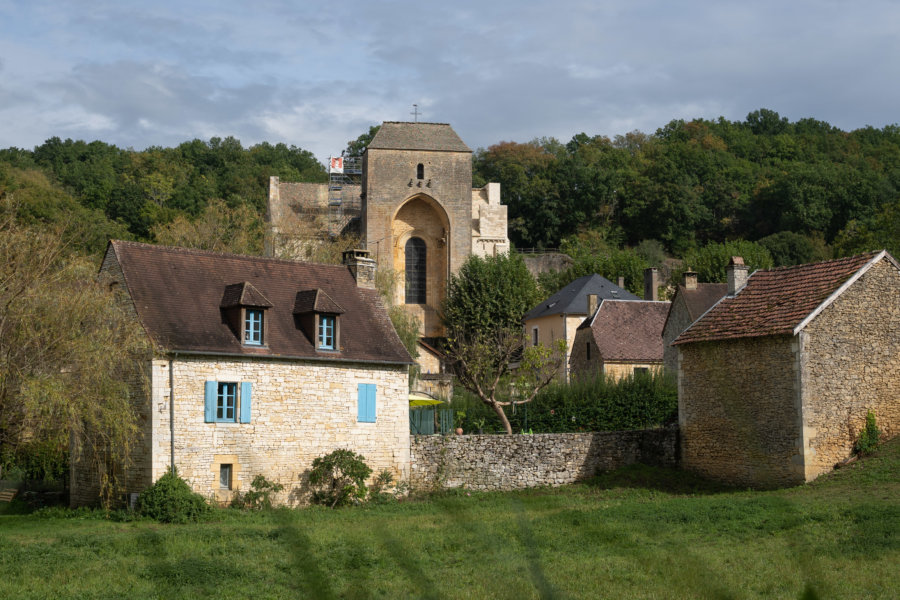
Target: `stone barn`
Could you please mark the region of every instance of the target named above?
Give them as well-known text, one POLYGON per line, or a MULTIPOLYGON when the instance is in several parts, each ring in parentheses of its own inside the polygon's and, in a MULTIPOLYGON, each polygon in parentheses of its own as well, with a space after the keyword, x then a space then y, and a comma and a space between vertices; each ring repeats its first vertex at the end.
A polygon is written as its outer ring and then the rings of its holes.
POLYGON ((884 251, 830 261, 754 272, 748 279, 743 262, 733 260, 728 269, 728 294, 673 342, 678 349, 679 422, 682 439, 682 466, 725 482, 756 487, 790 486, 810 481, 851 456, 854 443, 865 422, 867 411, 875 412, 880 429, 890 438, 900 427, 900 265, 891 255, 884 251))

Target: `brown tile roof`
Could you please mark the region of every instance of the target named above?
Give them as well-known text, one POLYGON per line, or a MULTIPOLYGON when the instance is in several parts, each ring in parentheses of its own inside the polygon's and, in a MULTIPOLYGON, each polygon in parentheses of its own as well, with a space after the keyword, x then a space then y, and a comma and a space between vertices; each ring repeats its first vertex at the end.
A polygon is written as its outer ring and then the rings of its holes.
POLYGON ((341 314, 345 312, 343 308, 330 297, 322 289, 313 289, 298 292, 295 299, 293 314, 305 314, 313 312, 332 314, 341 314))
POLYGON ((750 276, 745 287, 733 296, 726 296, 708 312, 678 337, 673 344, 775 335, 793 335, 796 328, 837 292, 846 281, 880 257, 890 255, 874 252, 856 256, 817 263, 759 271, 750 276))
POLYGON ((472 152, 459 137, 449 124, 439 123, 384 122, 366 149, 421 150, 438 151, 472 152))
POLYGON ((225 292, 219 308, 249 307, 262 308, 270 308, 273 306, 250 282, 243 282, 241 283, 226 285, 225 292))
POLYGON ((346 267, 228 254, 119 241, 111 241, 106 252, 114 254, 124 272, 125 284, 144 328, 161 349, 171 351, 294 358, 321 358, 340 361, 401 363, 408 364, 412 362, 390 322, 376 290, 360 289, 346 267), (344 312, 341 316, 340 352, 318 352, 299 327, 293 314, 297 293, 317 288, 330 298, 340 298, 344 312), (220 307, 227 288, 236 282, 247 282, 273 306, 265 312, 266 330, 265 348, 243 346, 238 336, 230 329, 220 307))
POLYGON ((689 290, 680 285, 675 293, 683 297, 691 321, 694 321, 700 317, 728 292, 728 283, 698 283, 696 289, 689 290))
POLYGON ((590 327, 595 341, 603 361, 652 362, 663 362, 663 348, 662 331, 670 306, 669 302, 635 300, 603 300, 592 319, 586 319, 579 329, 590 327))

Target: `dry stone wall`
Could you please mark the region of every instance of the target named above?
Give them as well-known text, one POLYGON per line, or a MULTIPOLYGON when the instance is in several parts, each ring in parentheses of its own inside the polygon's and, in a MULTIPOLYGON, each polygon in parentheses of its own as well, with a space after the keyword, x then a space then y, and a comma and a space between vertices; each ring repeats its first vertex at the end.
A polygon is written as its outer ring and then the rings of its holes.
POLYGON ((556 486, 572 483, 592 476, 599 470, 610 470, 637 462, 674 468, 678 462, 678 433, 677 426, 663 429, 573 434, 427 436, 410 436, 410 483, 412 488, 422 490, 462 487, 475 490, 512 490, 545 485, 556 486))

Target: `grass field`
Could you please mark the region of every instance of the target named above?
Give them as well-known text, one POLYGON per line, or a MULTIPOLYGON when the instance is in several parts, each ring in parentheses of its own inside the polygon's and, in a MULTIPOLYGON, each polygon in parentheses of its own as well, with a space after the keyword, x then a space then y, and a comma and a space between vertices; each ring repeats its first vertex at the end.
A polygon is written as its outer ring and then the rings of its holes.
POLYGON ((61 517, 44 514, 16 515, 17 504, 0 505, 0 598, 786 598, 900 598, 900 443, 891 443, 877 455, 799 488, 769 492, 738 491, 719 488, 681 473, 638 466, 607 474, 581 485, 516 493, 456 493, 400 503, 332 511, 326 509, 280 510, 253 514, 223 509, 211 522, 192 525, 161 525, 145 521, 119 522, 88 515, 61 517))

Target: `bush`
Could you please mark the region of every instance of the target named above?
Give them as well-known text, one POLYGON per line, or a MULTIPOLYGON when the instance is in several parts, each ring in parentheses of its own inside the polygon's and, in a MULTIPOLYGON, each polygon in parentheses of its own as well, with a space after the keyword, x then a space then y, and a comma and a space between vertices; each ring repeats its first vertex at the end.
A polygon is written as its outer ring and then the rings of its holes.
POLYGON ((211 508, 200 494, 194 493, 185 480, 178 476, 176 471, 172 470, 167 472, 162 476, 149 488, 140 494, 138 501, 141 515, 154 519, 162 523, 183 523, 199 521, 211 512, 211 508))
POLYGON ((870 454, 878 448, 880 439, 880 431, 877 426, 875 414, 870 409, 866 416, 866 425, 861 432, 854 446, 854 450, 858 455, 863 456, 870 454))
MULTIPOLYGON (((574 380, 569 384, 555 383, 542 390, 532 402, 511 407, 503 407, 514 431, 531 431, 535 433, 558 433, 625 430, 650 428, 674 422, 677 418, 677 385, 672 376, 663 374, 641 373, 617 380, 602 376, 574 380)), ((480 427, 487 433, 500 433, 499 422, 490 409, 475 399, 458 392, 454 395, 453 407, 466 415, 461 424, 467 433, 476 433, 480 427)))
POLYGON ((271 494, 281 492, 284 488, 284 484, 273 483, 268 480, 262 475, 258 473, 250 484, 251 490, 242 495, 238 494, 232 502, 231 506, 237 508, 246 508, 259 510, 271 508, 271 494))
POLYGON ((366 465, 364 457, 349 450, 339 449, 314 460, 309 476, 310 483, 318 488, 314 490, 312 498, 313 502, 334 507, 345 505, 365 498, 367 490, 365 480, 373 471, 366 465))

